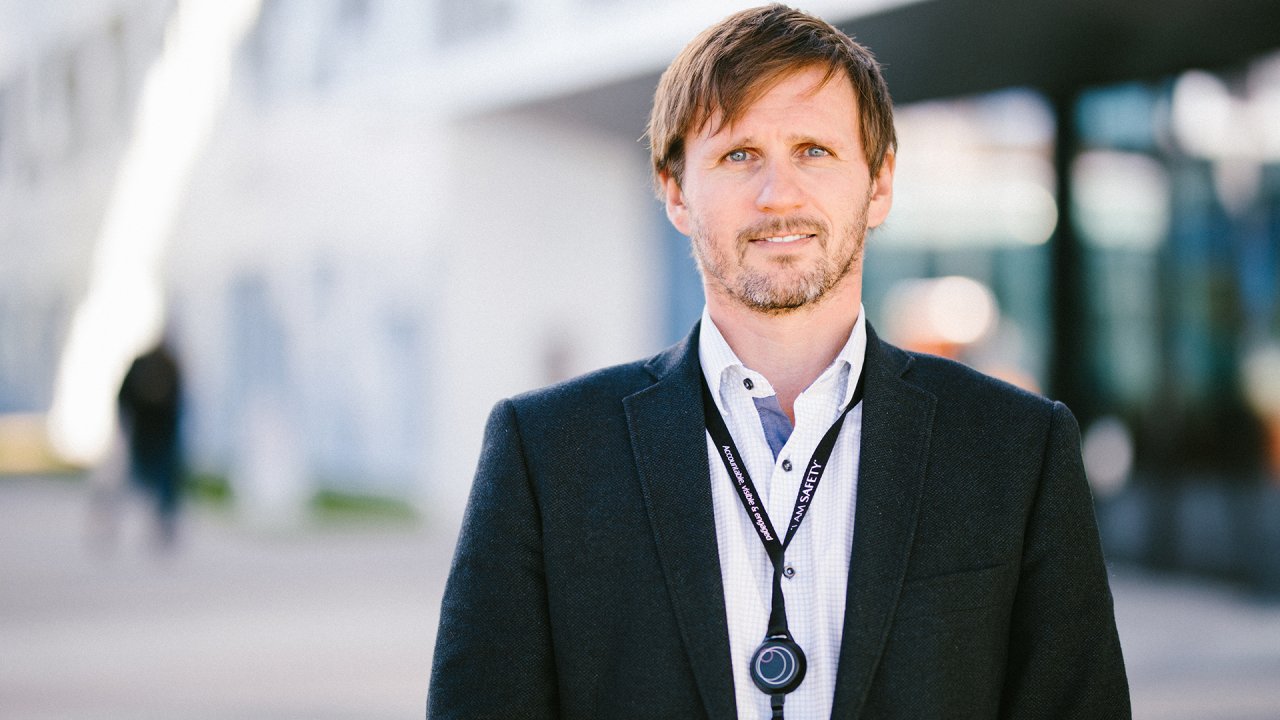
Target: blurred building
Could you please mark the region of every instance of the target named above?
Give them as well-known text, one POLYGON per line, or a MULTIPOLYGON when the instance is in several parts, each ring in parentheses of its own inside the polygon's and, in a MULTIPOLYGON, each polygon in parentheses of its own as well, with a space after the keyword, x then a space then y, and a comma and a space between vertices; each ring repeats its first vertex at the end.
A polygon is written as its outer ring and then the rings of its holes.
POLYGON ((52 400, 58 358, 66 338, 71 313, 85 291, 94 255, 94 241, 114 182, 120 157, 127 143, 144 76, 163 45, 164 29, 172 6, 169 2, 87 3, 8 0, 0 3, 0 413, 47 411, 52 400))
MULTIPOLYGON (((685 240, 671 229, 649 189, 647 153, 640 139, 657 74, 695 31, 746 3, 624 0, 262 0, 252 28, 237 46, 230 91, 182 197, 164 257, 169 324, 191 381, 189 443, 199 468, 228 476, 241 494, 286 507, 325 487, 410 498, 452 515, 466 494, 487 409, 500 397, 653 351, 684 334, 701 309, 701 294, 685 240)), ((1226 572, 1280 588, 1280 573, 1248 548, 1280 548, 1276 479, 1280 472, 1280 69, 1280 7, 1270 0, 1023 0, 849 0, 806 3, 869 45, 883 62, 899 108, 900 150, 895 211, 869 242, 865 302, 873 323, 897 340, 951 355, 1068 402, 1088 431, 1108 542, 1117 553, 1161 564, 1226 572), (916 302, 926 278, 976 280, 976 294, 952 296, 940 327, 956 327, 955 309, 991 307, 970 338, 932 336, 916 302)), ((0 67, 0 413, 47 410, 73 311, 84 292, 95 239, 148 66, 164 48, 164 23, 183 3, 138 0, 99 4, 93 11, 9 0, 3 37, 31 36, 0 67), (50 31, 19 32, 36 17, 50 31)))

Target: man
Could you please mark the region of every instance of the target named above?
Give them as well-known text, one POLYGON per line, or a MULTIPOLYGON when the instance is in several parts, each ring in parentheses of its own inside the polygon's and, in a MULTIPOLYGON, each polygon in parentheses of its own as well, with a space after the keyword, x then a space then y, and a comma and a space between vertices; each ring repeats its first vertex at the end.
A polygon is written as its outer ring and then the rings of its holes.
POLYGON ((177 519, 181 499, 182 463, 180 424, 182 399, 182 386, 179 364, 167 342, 161 341, 158 345, 136 358, 128 370, 118 393, 117 402, 122 429, 126 435, 129 454, 130 477, 153 500, 156 525, 156 544, 161 549, 170 549, 177 540, 177 519))
POLYGON ((867 50, 820 20, 775 4, 735 14, 697 36, 665 72, 657 90, 648 130, 657 184, 672 223, 691 238, 707 297, 702 322, 684 342, 645 362, 617 367, 499 403, 492 415, 445 596, 431 682, 428 716, 442 718, 1006 718, 1121 718, 1129 716, 1128 690, 1073 417, 1063 406, 999 383, 952 362, 903 352, 878 339, 860 308, 865 231, 884 222, 892 201, 895 141, 890 100, 878 66, 867 50))

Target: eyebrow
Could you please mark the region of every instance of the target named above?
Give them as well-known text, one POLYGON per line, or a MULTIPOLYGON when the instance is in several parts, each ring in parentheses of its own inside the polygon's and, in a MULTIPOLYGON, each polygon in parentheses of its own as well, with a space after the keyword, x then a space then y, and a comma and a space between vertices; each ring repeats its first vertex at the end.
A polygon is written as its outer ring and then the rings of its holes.
MULTIPOLYGON (((759 144, 755 137, 749 135, 740 137, 729 136, 722 142, 713 142, 712 146, 718 148, 754 147, 759 144)), ((790 145, 816 145, 826 147, 834 147, 837 143, 831 141, 823 140, 808 134, 793 134, 786 137, 790 145)))

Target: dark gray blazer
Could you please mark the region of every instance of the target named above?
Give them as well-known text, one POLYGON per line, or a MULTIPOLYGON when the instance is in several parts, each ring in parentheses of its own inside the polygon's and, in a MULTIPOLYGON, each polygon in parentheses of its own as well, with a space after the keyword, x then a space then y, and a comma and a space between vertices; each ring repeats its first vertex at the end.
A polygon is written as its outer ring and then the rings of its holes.
MULTIPOLYGON (((647 361, 616 367, 505 401, 494 408, 445 593, 430 683, 429 718, 736 718, 724 599, 709 488, 696 327, 690 338, 647 361)), ((861 462, 848 593, 833 712, 835 718, 1048 718, 1112 719, 1130 716, 1128 690, 1074 417, 1064 406, 1002 384, 956 363, 895 348, 868 332, 861 462)))

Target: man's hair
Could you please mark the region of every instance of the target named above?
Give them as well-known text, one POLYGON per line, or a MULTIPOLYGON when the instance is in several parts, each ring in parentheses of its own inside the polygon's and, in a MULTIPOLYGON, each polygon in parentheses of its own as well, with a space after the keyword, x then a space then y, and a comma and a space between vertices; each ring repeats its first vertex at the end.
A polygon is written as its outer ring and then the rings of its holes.
POLYGON ((682 50, 659 80, 646 133, 650 149, 655 184, 661 196, 661 176, 668 174, 681 183, 685 164, 685 138, 691 133, 700 131, 717 110, 721 114, 713 133, 741 118, 750 105, 786 75, 810 67, 826 68, 823 84, 843 72, 850 82, 857 100, 861 138, 872 177, 878 173, 886 155, 897 144, 893 121, 891 99, 879 65, 869 50, 827 22, 779 3, 737 12, 703 31, 682 50))

